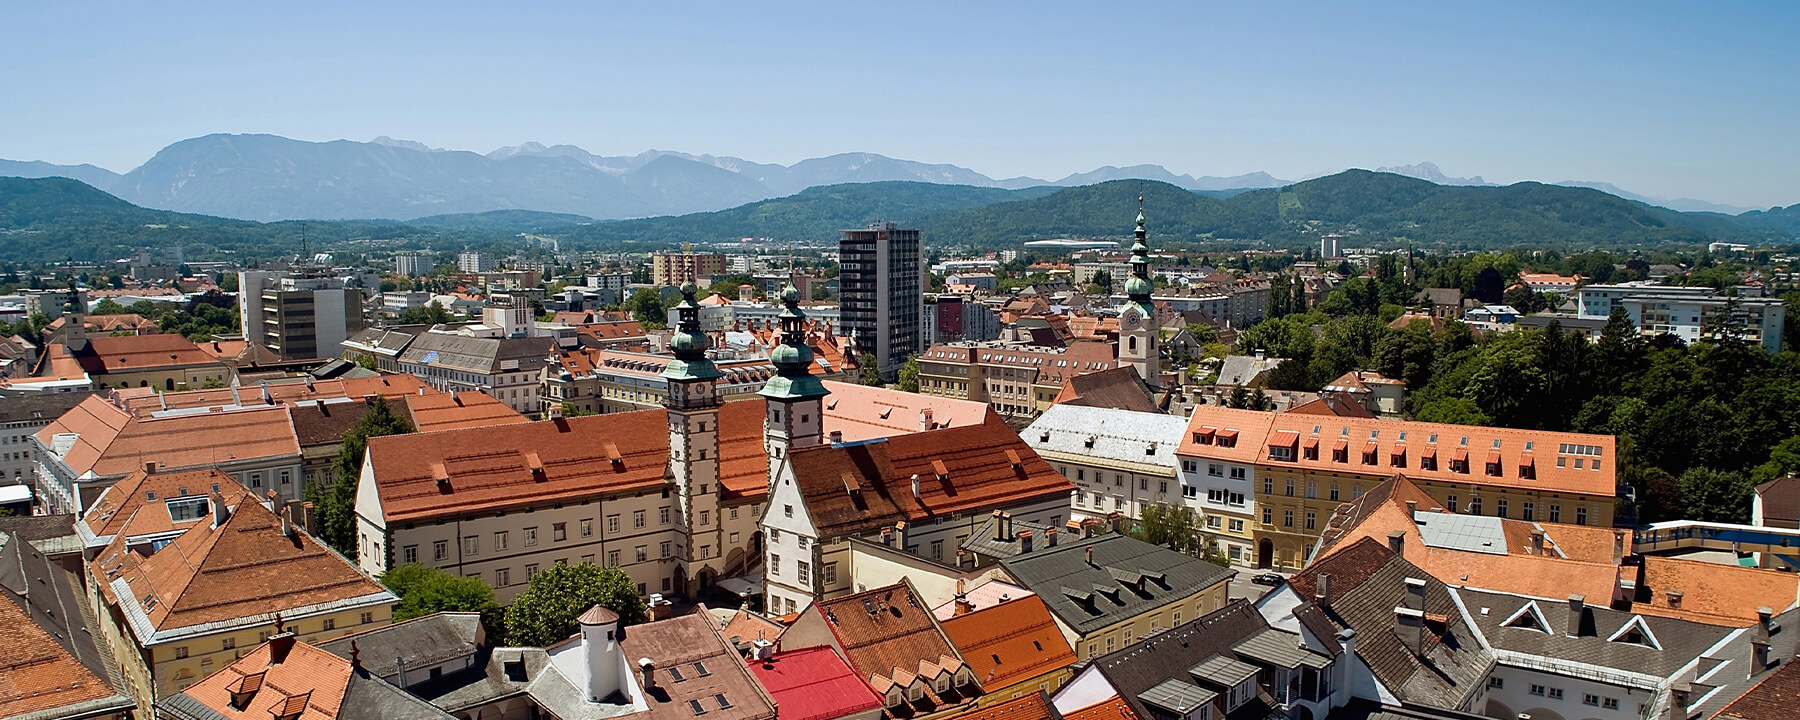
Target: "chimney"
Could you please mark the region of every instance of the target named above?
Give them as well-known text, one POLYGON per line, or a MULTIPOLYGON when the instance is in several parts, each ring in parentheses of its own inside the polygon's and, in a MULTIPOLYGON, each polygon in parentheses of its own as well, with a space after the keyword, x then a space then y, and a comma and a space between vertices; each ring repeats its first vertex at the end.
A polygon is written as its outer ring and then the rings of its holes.
POLYGON ((146 461, 143 465, 143 471, 145 475, 151 475, 155 474, 156 468, 156 463, 153 461, 146 461))
POLYGON ((995 540, 1003 542, 1008 539, 1004 522, 1002 519, 1003 511, 997 509, 992 511, 993 524, 995 531, 995 540))
POLYGON ((1405 503, 1407 510, 1407 517, 1412 518, 1417 514, 1417 502, 1414 500, 1407 500, 1405 503))
POLYGON ((552 420, 563 419, 563 409, 560 404, 550 404, 547 409, 547 417, 552 420))
POLYGON ((1772 608, 1765 606, 1761 606, 1756 609, 1758 620, 1751 633, 1751 642, 1753 653, 1753 663, 1750 670, 1753 675, 1769 667, 1770 653, 1770 624, 1773 613, 1772 608))
POLYGON ((935 429, 934 414, 932 409, 928 407, 922 410, 920 414, 920 431, 926 431, 935 429))
POLYGON ((1396 615, 1396 632, 1405 647, 1414 654, 1419 654, 1422 648, 1425 631, 1424 614, 1422 610, 1404 607, 1396 607, 1394 611, 1396 615))
POLYGON ((1045 530, 1045 547, 1056 547, 1059 533, 1057 528, 1051 527, 1045 530))
POLYGON ((911 492, 916 501, 921 498, 919 474, 911 474, 911 492))
MULTIPOLYGON (((1346 628, 1336 633, 1336 638, 1342 649, 1342 658, 1355 658, 1356 641, 1357 633, 1353 628, 1346 628)), ((1331 684, 1336 695, 1336 689, 1349 687, 1350 662, 1334 662, 1334 670, 1337 674, 1335 681, 1331 684)))
POLYGON ((657 687, 655 675, 655 666, 652 660, 646 657, 638 659, 638 663, 641 673, 642 680, 641 683, 642 689, 647 693, 657 687))
POLYGON ((1619 565, 1624 554, 1626 538, 1625 531, 1621 530, 1614 530, 1614 545, 1612 555, 1612 562, 1615 566, 1619 565))
POLYGON ((1403 603, 1405 608, 1422 611, 1425 609, 1425 600, 1427 584, 1424 579, 1408 577, 1404 580, 1405 588, 1405 594, 1403 598, 1403 603))
POLYGON ((974 610, 972 603, 968 601, 966 593, 966 580, 958 578, 956 585, 954 615, 964 615, 974 610))
POLYGON ((281 511, 281 530, 283 535, 292 540, 297 540, 297 531, 293 522, 291 506, 284 505, 281 511))
POLYGON ((269 637, 267 641, 270 647, 270 665, 284 663, 295 643, 296 637, 293 632, 281 632, 269 637))
POLYGON ((1010 512, 1002 512, 1001 515, 1002 540, 1010 541, 1015 535, 1013 527, 1013 520, 1010 512))
POLYGON ((1569 594, 1568 599, 1568 613, 1566 634, 1570 637, 1579 637, 1581 633, 1581 628, 1585 611, 1585 597, 1581 594, 1569 594))
POLYGON ((1019 532, 1018 535, 1020 543, 1020 550, 1021 554, 1032 552, 1033 546, 1033 534, 1031 530, 1027 529, 1019 532))
POLYGON ((1545 554, 1545 532, 1541 529, 1533 529, 1530 534, 1531 550, 1532 554, 1541 556, 1545 554))
POLYGON ((1085 548, 1085 561, 1087 565, 1094 566, 1093 553, 1093 546, 1090 545, 1085 548))
POLYGON ((213 491, 208 501, 212 504, 213 514, 213 527, 218 527, 224 524, 230 518, 230 511, 226 506, 225 500, 218 491, 213 491))
POLYGON ((1330 595, 1330 575, 1326 573, 1319 573, 1315 579, 1315 603, 1319 604, 1323 604, 1328 602, 1330 595))
POLYGON ((357 641, 353 639, 350 645, 350 660, 354 671, 360 672, 363 669, 360 662, 360 651, 357 644, 357 641))
POLYGON ((907 523, 904 521, 897 521, 894 526, 895 532, 895 539, 897 548, 903 551, 907 550, 907 523))
POLYGON ((407 687, 406 678, 406 668, 403 657, 396 655, 394 659, 397 671, 395 686, 403 689, 407 687))
POLYGON ((829 434, 830 442, 835 445, 843 443, 843 432, 840 430, 832 430, 829 434))
POLYGON ((1389 533, 1388 538, 1388 548, 1397 555, 1404 557, 1405 551, 1405 532, 1400 530, 1394 530, 1389 533))
POLYGON ((1122 513, 1116 511, 1109 514, 1108 519, 1112 532, 1116 534, 1124 534, 1124 517, 1122 513))

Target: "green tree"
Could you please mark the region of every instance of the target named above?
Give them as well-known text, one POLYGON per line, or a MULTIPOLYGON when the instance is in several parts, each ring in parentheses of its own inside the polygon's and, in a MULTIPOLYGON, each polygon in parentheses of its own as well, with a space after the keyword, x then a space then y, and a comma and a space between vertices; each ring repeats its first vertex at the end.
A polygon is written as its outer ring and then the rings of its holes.
POLYGON ((1751 479, 1758 484, 1766 481, 1800 473, 1800 435, 1782 441, 1771 450, 1767 461, 1756 467, 1752 472, 1751 479))
POLYGON ((433 300, 428 305, 404 309, 397 318, 397 322, 401 324, 412 325, 418 324, 431 325, 446 323, 452 319, 448 311, 437 301, 433 300))
POLYGON ((875 355, 871 353, 864 353, 858 358, 861 369, 861 384, 868 386, 880 386, 884 385, 875 355))
POLYGON ((452 575, 440 569, 409 563, 389 570, 380 576, 381 583, 401 598, 393 610, 393 621, 398 622, 439 612, 474 612, 489 615, 499 610, 493 591, 478 578, 452 575))
POLYGON ((1137 524, 1130 534, 1139 540, 1158 545, 1165 545, 1179 552, 1192 553, 1201 549, 1203 540, 1200 530, 1200 520, 1194 510, 1184 505, 1171 505, 1160 503, 1154 503, 1144 507, 1137 524))
POLYGON ((568 638, 578 630, 576 618, 596 604, 620 615, 622 626, 644 622, 647 618, 647 607, 629 576, 617 568, 603 568, 588 564, 570 565, 558 563, 532 577, 527 591, 521 594, 505 612, 506 635, 509 643, 516 646, 541 647, 568 638))
POLYGON ((1420 421, 1466 425, 1493 425, 1492 419, 1481 411, 1480 407, 1471 399, 1459 397, 1451 397, 1434 401, 1424 404, 1416 414, 1416 419, 1420 421))
POLYGON ((1201 323, 1190 323, 1186 327, 1190 335, 1197 344, 1204 345, 1218 341, 1218 333, 1216 328, 1209 324, 1201 323))
POLYGON ((1236 384, 1233 388, 1227 400, 1227 407, 1238 409, 1248 409, 1251 403, 1250 396, 1252 392, 1244 386, 1236 384))
POLYGON ((560 405, 563 416, 568 418, 599 414, 591 411, 584 410, 577 406, 571 401, 565 401, 560 405))
POLYGON ((1732 523, 1745 523, 1749 521, 1754 488, 1749 478, 1741 473, 1694 467, 1683 472, 1675 482, 1686 518, 1709 522, 1732 523))
POLYGON ((99 315, 108 315, 123 314, 127 312, 125 308, 112 298, 104 298, 94 306, 92 314, 99 315))
POLYGON ((912 353, 899 371, 896 388, 902 391, 915 393, 919 392, 919 353, 912 353))
POLYGON ((660 329, 666 327, 667 309, 658 290, 647 288, 641 288, 632 294, 623 304, 623 309, 630 313, 633 319, 646 329, 660 329))
POLYGON ((316 483, 308 484, 305 491, 308 500, 313 502, 319 521, 321 538, 340 553, 354 561, 358 559, 355 522, 355 498, 368 441, 372 437, 411 433, 415 430, 407 418, 393 410, 384 398, 376 397, 368 413, 343 435, 340 450, 332 465, 333 484, 326 486, 316 483))

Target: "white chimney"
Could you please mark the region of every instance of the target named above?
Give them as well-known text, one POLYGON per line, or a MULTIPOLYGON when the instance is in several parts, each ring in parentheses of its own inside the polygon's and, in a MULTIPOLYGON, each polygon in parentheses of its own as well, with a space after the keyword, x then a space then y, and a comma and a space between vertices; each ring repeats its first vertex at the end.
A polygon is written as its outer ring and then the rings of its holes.
POLYGON ((767 662, 772 660, 773 643, 766 639, 758 639, 752 642, 753 648, 753 657, 757 660, 767 662))
POLYGON ((623 659, 620 652, 618 635, 619 619, 617 614, 596 604, 578 619, 587 663, 586 693, 589 702, 601 702, 613 694, 621 690, 623 678, 623 659))
POLYGON ((920 476, 914 473, 911 477, 911 491, 913 496, 916 500, 921 498, 920 485, 920 476))

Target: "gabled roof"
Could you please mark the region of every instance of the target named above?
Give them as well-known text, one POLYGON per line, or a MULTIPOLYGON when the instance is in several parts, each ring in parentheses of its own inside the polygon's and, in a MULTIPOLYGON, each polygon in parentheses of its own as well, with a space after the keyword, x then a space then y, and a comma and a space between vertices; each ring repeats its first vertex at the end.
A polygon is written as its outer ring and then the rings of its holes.
POLYGON ((0 717, 13 717, 27 713, 59 710, 45 717, 73 716, 106 708, 121 709, 132 707, 132 701, 114 692, 107 682, 115 674, 110 665, 110 650, 99 645, 87 618, 86 598, 78 580, 17 534, 0 535, 0 717))
POLYGON ((158 701, 159 716, 165 713, 182 720, 270 720, 277 717, 298 720, 411 720, 444 719, 454 717, 362 670, 354 668, 351 662, 294 638, 290 632, 275 637, 179 693, 158 701))
POLYGON ((748 660, 749 669, 779 708, 782 720, 830 720, 882 707, 883 701, 828 645, 782 651, 774 654, 768 661, 748 660))
POLYGON ((860 531, 882 525, 1018 504, 1069 494, 1075 487, 1001 422, 991 422, 898 436, 876 441, 815 446, 793 451, 789 456, 800 493, 821 537, 860 531))
POLYGON ((1121 367, 1067 377, 1053 402, 1057 405, 1069 405, 1153 413, 1159 411, 1149 388, 1139 376, 1133 367, 1121 367))
POLYGON ((1284 412, 1291 414, 1316 415, 1339 417, 1373 418, 1378 417, 1349 395, 1342 393, 1325 393, 1318 398, 1293 407, 1284 412))
POLYGON ((1034 690, 1026 694, 1004 701, 950 716, 945 720, 1063 720, 1063 716, 1057 711, 1043 691, 1034 690))
MULTIPOLYGON (((1217 687, 1203 687, 1192 672, 1208 663, 1239 664, 1232 649, 1237 644, 1269 629, 1267 622, 1250 603, 1238 598, 1218 610, 1109 654, 1091 659, 1091 663, 1119 694, 1119 700, 1131 710, 1127 714, 1142 718, 1168 718, 1171 714, 1146 702, 1173 699, 1172 695, 1185 694, 1197 700, 1216 694, 1217 687)), ((1224 717, 1223 712, 1215 712, 1213 717, 1224 717)))
POLYGON ((986 403, 888 390, 883 388, 832 381, 823 381, 830 394, 823 398, 824 408, 836 421, 831 429, 842 432, 844 441, 849 442, 914 433, 934 429, 969 426, 1001 421, 991 406, 986 403))
POLYGON ((779 638, 785 627, 761 615, 741 608, 722 622, 721 633, 725 638, 740 650, 744 650, 759 639, 773 641, 779 638))
POLYGON ((1087 538, 1072 538, 1054 547, 1041 548, 1000 561, 1004 568, 1022 585, 1035 592, 1060 620, 1082 635, 1187 598, 1198 592, 1229 580, 1236 572, 1207 561, 1123 535, 1105 534, 1087 538))
POLYGON ((147 558, 127 548, 127 538, 135 533, 129 522, 89 565, 89 572, 101 585, 107 603, 118 605, 140 647, 196 635, 210 634, 235 625, 271 624, 275 614, 297 615, 329 608, 371 607, 394 603, 395 596, 334 552, 298 528, 285 535, 280 520, 260 503, 240 500, 223 523, 214 524, 211 515, 147 558))
POLYGON ((1019 435, 1035 449, 1043 452, 1086 456, 1141 465, 1157 466, 1173 470, 1177 466, 1176 451, 1183 441, 1187 424, 1186 419, 1160 413, 1058 404, 1047 409, 1019 435))
POLYGON ((958 695, 954 682, 945 693, 939 693, 931 681, 944 671, 953 674, 964 666, 963 659, 908 582, 903 582, 813 604, 805 612, 819 614, 837 640, 851 666, 880 693, 894 685, 908 686, 916 676, 925 679, 926 694, 940 706, 969 699, 958 695))
POLYGON ((1118 696, 1113 697, 1086 707, 1063 713, 1064 720, 1139 720, 1131 705, 1118 696))
POLYGON ((228 506, 237 504, 251 494, 234 479, 214 467, 173 472, 150 472, 140 469, 103 491, 74 525, 74 530, 91 547, 102 547, 129 524, 131 536, 142 537, 188 529, 203 520, 211 521, 209 493, 221 492, 228 506), (204 499, 206 511, 196 516, 177 521, 167 507, 168 500, 204 499))
POLYGON ((92 375, 130 373, 156 369, 208 366, 224 367, 218 359, 180 335, 155 334, 132 336, 90 336, 88 349, 72 353, 85 371, 92 375))
POLYGON ((57 455, 78 476, 90 473, 102 477, 118 477, 141 468, 143 462, 152 460, 169 469, 192 468, 298 455, 300 450, 285 406, 255 407, 229 411, 203 412, 161 417, 127 412, 98 396, 91 396, 37 433, 38 440, 46 447, 58 448, 57 435, 72 434, 78 437, 57 455))
POLYGON ((940 621, 943 630, 968 663, 980 684, 990 692, 1044 675, 1076 661, 1076 656, 1042 601, 1033 595, 1013 599, 940 621))
POLYGON ((398 675, 397 660, 414 669, 438 665, 462 657, 473 657, 481 646, 484 634, 480 614, 472 612, 438 612, 319 643, 319 648, 347 660, 358 659, 363 668, 379 676, 398 675), (358 651, 356 658, 350 656, 353 643, 358 651))
MULTIPOLYGON (((1640 615, 1595 604, 1583 604, 1576 635, 1569 634, 1571 607, 1567 600, 1556 603, 1537 601, 1538 612, 1547 625, 1541 631, 1503 623, 1534 602, 1528 597, 1469 589, 1456 590, 1486 642, 1494 649, 1546 657, 1667 678, 1732 634, 1735 629, 1670 618, 1640 615), (1638 622, 1656 641, 1656 648, 1617 639, 1621 631, 1638 622)), ((1596 598, 1600 604, 1611 598, 1596 598)))
POLYGON ((739 655, 720 634, 704 608, 700 613, 631 626, 620 640, 621 652, 629 659, 650 658, 657 668, 660 693, 645 693, 645 701, 650 705, 641 720, 692 720, 696 715, 690 703, 699 703, 705 711, 707 720, 762 720, 775 717, 775 709, 769 696, 753 678, 739 655), (684 679, 672 682, 674 670, 681 670, 684 679))
POLYGON ((1643 556, 1637 591, 1646 601, 1635 603, 1633 609, 1641 614, 1676 617, 1741 627, 1757 621, 1756 608, 1765 605, 1780 614, 1795 606, 1800 594, 1800 576, 1790 573, 1662 556, 1643 556), (1680 592, 1679 606, 1672 602, 1670 591, 1680 592))

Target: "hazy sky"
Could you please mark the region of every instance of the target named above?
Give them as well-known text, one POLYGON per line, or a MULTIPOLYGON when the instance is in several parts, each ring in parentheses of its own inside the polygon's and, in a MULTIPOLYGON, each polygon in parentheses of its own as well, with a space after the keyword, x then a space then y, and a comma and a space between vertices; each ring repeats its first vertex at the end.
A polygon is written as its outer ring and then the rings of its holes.
POLYGON ((131 169, 173 141, 214 132, 271 133, 310 141, 391 136, 481 152, 526 141, 575 144, 599 154, 634 154, 652 147, 783 163, 850 150, 962 165, 998 178, 1022 175, 1051 179, 1103 165, 1159 163, 1180 174, 1229 175, 1260 170, 1288 179, 1341 169, 1434 161, 1452 176, 1483 175, 1489 182, 1599 180, 1650 196, 1689 197, 1756 207, 1800 203, 1800 2, 1665 2, 1099 3, 565 3, 144 3, 24 0, 0 3, 0 157, 131 169))

